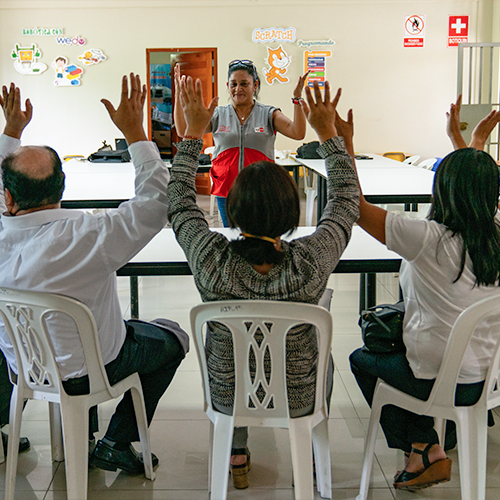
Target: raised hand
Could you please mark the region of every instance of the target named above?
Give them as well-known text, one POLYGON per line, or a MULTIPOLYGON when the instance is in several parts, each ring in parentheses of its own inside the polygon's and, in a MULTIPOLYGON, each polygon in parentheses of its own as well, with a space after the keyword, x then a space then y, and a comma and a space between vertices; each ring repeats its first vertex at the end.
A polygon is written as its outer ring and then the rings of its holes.
POLYGON ((340 137, 343 137, 346 148, 348 152, 354 160, 354 155, 353 138, 354 134, 353 113, 352 109, 349 109, 347 117, 347 121, 343 120, 336 111, 335 118, 335 125, 337 132, 340 137))
POLYGON ((4 134, 15 138, 20 139, 23 131, 30 121, 32 117, 32 112, 33 108, 29 99, 26 99, 25 104, 25 110, 21 110, 21 100, 20 89, 12 82, 9 89, 5 86, 2 87, 2 96, 0 96, 0 106, 2 107, 6 120, 6 124, 4 130, 4 134))
POLYGON ((117 109, 106 99, 101 99, 115 125, 122 131, 129 145, 135 142, 148 140, 143 127, 143 110, 147 92, 145 84, 141 87, 140 76, 130 73, 130 93, 127 77, 123 76, 122 83, 121 100, 117 109))
POLYGON ((480 150, 484 150, 485 144, 489 136, 494 128, 500 121, 500 111, 492 111, 484 118, 477 124, 472 133, 471 140, 469 146, 470 147, 480 150))
POLYGON ((179 97, 186 123, 185 137, 194 138, 201 138, 207 129, 218 102, 218 97, 214 97, 211 101, 208 108, 204 105, 202 86, 201 80, 197 78, 195 84, 191 76, 181 79, 180 92, 179 97))
POLYGON ((332 101, 330 98, 330 87, 327 81, 325 84, 324 98, 322 98, 320 89, 318 83, 314 81, 313 86, 313 93, 309 87, 305 89, 307 105, 305 101, 302 104, 308 121, 316 132, 321 143, 333 137, 338 136, 337 130, 335 125, 336 107, 339 101, 341 93, 340 87, 332 101))
POLYGON ((446 113, 447 119, 447 124, 446 128, 447 134, 452 142, 454 149, 459 149, 467 147, 460 130, 460 114, 462 98, 462 95, 459 95, 455 104, 452 103, 450 107, 450 111, 446 113))
POLYGON ((293 97, 297 98, 301 97, 304 86, 310 71, 307 71, 306 73, 298 78, 297 84, 293 92, 293 97))

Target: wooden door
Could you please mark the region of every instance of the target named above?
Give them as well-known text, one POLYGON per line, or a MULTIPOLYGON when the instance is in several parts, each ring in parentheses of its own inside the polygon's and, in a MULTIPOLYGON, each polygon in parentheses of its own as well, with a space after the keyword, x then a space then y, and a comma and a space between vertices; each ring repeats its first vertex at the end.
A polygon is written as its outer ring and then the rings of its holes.
MULTIPOLYGON (((205 104, 207 106, 216 94, 215 81, 215 73, 216 63, 213 50, 206 50, 200 49, 195 52, 184 52, 171 55, 172 73, 175 64, 179 64, 182 75, 190 76, 195 80, 199 78, 201 80, 205 104)), ((213 145, 213 140, 211 134, 206 134, 203 139, 204 143, 203 149, 213 145)), ((174 143, 179 139, 174 127, 173 134, 174 143)), ((175 82, 173 82, 173 93, 174 97, 173 101, 175 104, 175 82)))

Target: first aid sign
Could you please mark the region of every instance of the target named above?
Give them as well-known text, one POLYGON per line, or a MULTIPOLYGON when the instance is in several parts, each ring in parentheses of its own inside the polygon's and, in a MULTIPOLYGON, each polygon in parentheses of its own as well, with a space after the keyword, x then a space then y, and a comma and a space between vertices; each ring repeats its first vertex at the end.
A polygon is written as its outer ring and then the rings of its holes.
POLYGON ((456 47, 460 43, 467 43, 468 41, 469 20, 469 16, 449 16, 449 26, 448 43, 448 47, 456 47))

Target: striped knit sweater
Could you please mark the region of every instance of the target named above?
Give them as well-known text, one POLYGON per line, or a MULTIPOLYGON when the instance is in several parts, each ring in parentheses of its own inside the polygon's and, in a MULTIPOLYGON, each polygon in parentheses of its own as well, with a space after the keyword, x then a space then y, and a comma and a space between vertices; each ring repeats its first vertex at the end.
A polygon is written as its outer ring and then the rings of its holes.
MULTIPOLYGON (((167 192, 169 201, 169 218, 179 243, 185 253, 197 287, 203 301, 248 299, 275 300, 318 304, 327 284, 328 278, 336 266, 350 238, 352 225, 359 218, 359 193, 356 176, 351 159, 347 153, 342 138, 333 138, 321 145, 317 151, 326 159, 328 175, 328 202, 315 232, 309 236, 281 243, 285 258, 266 275, 259 274, 243 259, 231 251, 226 237, 210 230, 203 213, 196 203, 195 176, 203 141, 184 141, 176 145, 179 150, 174 160, 167 192)), ((301 409, 314 404, 316 361, 317 348, 314 333, 309 325, 305 325, 290 332, 287 339, 287 374, 289 405, 291 409, 301 409)), ((207 338, 207 360, 210 377, 212 399, 216 404, 231 408, 234 398, 234 366, 231 337, 229 333, 213 326, 207 338)))

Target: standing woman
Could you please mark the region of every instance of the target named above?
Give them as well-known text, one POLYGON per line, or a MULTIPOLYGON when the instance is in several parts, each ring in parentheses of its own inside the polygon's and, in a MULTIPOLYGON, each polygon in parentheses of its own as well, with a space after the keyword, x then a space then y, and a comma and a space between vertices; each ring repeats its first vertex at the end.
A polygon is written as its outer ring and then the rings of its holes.
MULTIPOLYGON (((235 60, 229 63, 227 88, 232 102, 225 106, 218 106, 205 133, 213 133, 215 148, 212 158, 211 176, 212 180, 212 194, 217 196, 218 208, 225 228, 229 223, 226 213, 226 197, 238 173, 250 163, 261 160, 274 162, 274 150, 276 131, 291 139, 302 140, 306 135, 306 119, 301 105, 303 88, 308 73, 299 78, 293 93, 294 115, 292 120, 285 116, 279 108, 262 104, 256 100, 260 89, 260 80, 254 63, 249 60, 235 60)), ((174 112, 175 124, 179 137, 184 137, 186 129, 186 123, 178 97, 181 92, 177 91, 174 112)), ((180 89, 181 73, 177 64, 174 70, 176 88, 180 89)))

